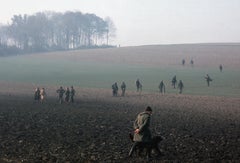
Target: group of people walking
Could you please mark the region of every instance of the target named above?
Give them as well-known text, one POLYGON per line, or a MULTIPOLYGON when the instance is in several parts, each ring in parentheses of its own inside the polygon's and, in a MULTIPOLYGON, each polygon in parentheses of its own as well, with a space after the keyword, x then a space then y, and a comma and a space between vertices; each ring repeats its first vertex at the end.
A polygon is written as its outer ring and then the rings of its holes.
MULTIPOLYGON (((118 96, 118 85, 116 81, 112 86, 112 92, 113 96, 116 96, 114 97, 118 96)), ((125 82, 123 81, 121 85, 121 89, 122 91, 121 96, 125 96, 126 86, 125 82)))
MULTIPOLYGON (((172 79, 171 83, 174 89, 176 88, 176 84, 178 89, 179 89, 179 94, 183 94, 182 93, 184 86, 182 80, 179 80, 178 85, 177 84, 177 81, 176 74, 172 79)), ((165 94, 166 90, 165 85, 163 81, 163 79, 160 83, 158 89, 159 87, 159 91, 161 94, 165 94)))
MULTIPOLYGON (((72 85, 69 90, 69 87, 67 87, 65 91, 61 85, 60 87, 56 92, 58 95, 59 102, 61 105, 64 101, 68 103, 70 102, 72 103, 74 102, 75 90, 72 85), (64 97, 65 94, 65 99, 64 97)), ((34 98, 36 101, 41 101, 42 104, 45 100, 46 96, 46 92, 44 88, 39 89, 39 87, 38 87, 35 89, 34 98)), ((182 94, 184 86, 182 80, 177 81, 176 75, 172 78, 171 83, 173 88, 176 89, 176 88, 179 89, 179 94, 182 94)), ((119 90, 117 82, 115 82, 112 86, 112 95, 115 97, 119 96, 118 95, 118 90, 119 90)), ((159 90, 159 93, 164 94, 165 94, 166 90, 165 83, 164 85, 163 79, 158 86, 159 90)), ((137 92, 139 92, 141 93, 143 85, 142 84, 139 79, 137 79, 135 85, 136 83, 137 92)), ((122 92, 121 91, 121 96, 125 96, 126 88, 126 83, 123 81, 120 87, 122 92)), ((207 86, 210 86, 210 82, 213 81, 211 77, 208 74, 204 77, 207 83, 207 86)))
MULTIPOLYGON (((182 94, 184 86, 184 85, 182 80, 177 81, 177 79, 176 75, 174 75, 171 81, 171 84, 174 89, 178 88, 177 89, 179 90, 179 94, 182 94)), ((112 86, 112 93, 114 97, 118 96, 118 85, 116 81, 112 86)), ((158 87, 159 89, 159 93, 164 94, 165 94, 166 90, 165 84, 164 84, 163 80, 162 80, 159 85, 158 87)), ((142 84, 139 79, 137 79, 135 85, 136 83, 137 92, 140 92, 141 93, 143 85, 142 84)), ((214 81, 213 80, 208 74, 204 77, 205 79, 208 87, 210 86, 210 82, 214 81)), ((126 86, 125 82, 122 82, 121 87, 122 92, 121 96, 125 96, 126 86)))
MULTIPOLYGON (((118 85, 116 81, 113 85, 112 83, 112 95, 115 97, 119 96, 118 95, 118 85)), ((158 87, 161 94, 165 94, 166 90, 165 85, 163 81, 164 80, 162 80, 159 85, 158 87)), ((136 84, 137 92, 141 93, 143 85, 142 84, 138 78, 136 81, 136 84)), ((125 82, 122 82, 121 86, 121 90, 122 90, 121 96, 125 96, 126 86, 125 82)), ((177 87, 178 89, 179 87, 179 93, 181 94, 183 90, 183 88, 184 86, 182 81, 180 80, 177 87)), ((172 80, 172 84, 173 88, 176 88, 176 86, 177 80, 175 75, 172 80)))
POLYGON ((72 103, 74 102, 75 90, 73 87, 74 86, 71 86, 70 90, 68 86, 65 91, 61 85, 60 88, 56 91, 58 94, 59 103, 62 104, 64 101, 68 103, 70 102, 72 103), (63 97, 65 93, 65 100, 63 97))
MULTIPOLYGON (((193 66, 194 64, 194 62, 192 58, 190 61, 190 65, 193 66)), ((182 65, 184 66, 186 61, 184 60, 186 59, 182 59, 182 65)))
POLYGON ((35 89, 34 98, 36 101, 41 101, 42 104, 45 99, 46 93, 44 88, 41 88, 41 89, 38 87, 35 89))
POLYGON ((177 80, 176 75, 172 78, 172 81, 171 82, 174 89, 176 88, 176 84, 178 89, 179 89, 179 94, 183 94, 182 93, 184 86, 182 80, 181 81, 180 79, 177 86, 177 80))
MULTIPOLYGON (((65 91, 61 85, 60 88, 56 90, 56 92, 58 95, 58 99, 60 104, 62 104, 65 100, 65 102, 70 103, 70 102, 72 103, 74 102, 75 90, 72 85, 69 90, 69 87, 67 87, 65 91), (65 99, 64 97, 65 94, 65 99)), ((37 88, 35 90, 34 96, 34 100, 39 101, 41 101, 42 104, 45 99, 46 93, 46 92, 44 88, 41 89, 37 88)))

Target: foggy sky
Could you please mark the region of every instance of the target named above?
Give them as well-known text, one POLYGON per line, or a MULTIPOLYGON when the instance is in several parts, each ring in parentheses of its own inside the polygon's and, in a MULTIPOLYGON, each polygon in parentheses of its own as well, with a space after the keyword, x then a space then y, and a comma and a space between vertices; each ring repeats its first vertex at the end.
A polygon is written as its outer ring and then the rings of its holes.
POLYGON ((217 42, 240 42, 240 0, 43 0, 39 1, 29 0, 6 0, 0 7, 0 23, 11 23, 11 18, 13 15, 24 14, 33 14, 40 11, 54 11, 58 12, 73 11, 80 11, 84 13, 93 13, 103 18, 110 17, 113 21, 117 29, 117 36, 112 44, 124 46, 130 46, 156 44, 167 44, 190 43, 217 42))

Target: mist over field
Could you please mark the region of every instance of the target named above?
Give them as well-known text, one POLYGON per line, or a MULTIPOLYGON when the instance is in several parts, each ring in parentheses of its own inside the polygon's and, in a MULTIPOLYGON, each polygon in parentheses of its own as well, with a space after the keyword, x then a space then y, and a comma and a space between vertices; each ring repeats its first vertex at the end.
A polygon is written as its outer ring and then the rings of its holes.
MULTIPOLYGON (((0 61, 0 70, 1 82, 7 82, 24 83, 33 88, 39 86, 67 86, 74 85, 75 87, 90 88, 98 88, 111 89, 111 85, 116 82, 120 85, 124 80, 127 85, 127 90, 135 91, 135 81, 139 78, 143 85, 143 91, 150 92, 157 92, 160 81, 163 80, 166 86, 166 93, 177 93, 176 89, 172 89, 171 82, 173 76, 176 75, 178 80, 182 80, 184 84, 184 94, 206 95, 225 96, 240 96, 239 72, 240 68, 240 46, 237 44, 184 44, 180 45, 159 45, 132 47, 117 48, 84 50, 61 52, 57 52, 41 54, 21 55, 10 57, 3 57, 0 61), (210 87, 207 87, 204 77, 208 73, 213 79, 210 87), (219 64, 223 64, 223 72, 219 71, 219 64), (182 59, 186 59, 186 65, 181 65, 182 59), (194 66, 190 65, 191 58, 194 62, 194 66)), ((5 87, 2 91, 8 91, 5 87)))

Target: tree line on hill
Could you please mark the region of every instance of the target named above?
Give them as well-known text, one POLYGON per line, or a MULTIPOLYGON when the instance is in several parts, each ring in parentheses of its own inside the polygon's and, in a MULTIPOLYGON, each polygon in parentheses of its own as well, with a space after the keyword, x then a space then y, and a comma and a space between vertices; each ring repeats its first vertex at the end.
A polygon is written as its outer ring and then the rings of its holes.
POLYGON ((109 40, 115 36, 116 29, 112 20, 108 16, 105 20, 99 17, 94 14, 66 11, 68 12, 63 13, 48 11, 46 12, 39 12, 32 15, 14 15, 11 19, 11 24, 5 25, 0 25, 0 54, 1 56, 14 54, 25 53, 39 52, 61 50, 71 50, 75 49, 88 48, 109 47, 109 40))

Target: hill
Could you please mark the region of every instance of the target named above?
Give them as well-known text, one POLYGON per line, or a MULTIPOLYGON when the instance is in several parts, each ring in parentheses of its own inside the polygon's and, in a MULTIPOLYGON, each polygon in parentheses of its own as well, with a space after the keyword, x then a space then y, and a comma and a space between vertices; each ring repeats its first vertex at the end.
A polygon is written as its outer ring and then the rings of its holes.
MULTIPOLYGON (((27 84, 32 87, 31 91, 37 87, 50 87, 52 90, 61 85, 65 87, 73 85, 76 87, 91 88, 98 88, 111 89, 111 85, 116 82, 120 85, 123 80, 127 85, 127 90, 135 91, 135 81, 139 78, 143 85, 143 91, 148 92, 157 92, 160 81, 163 80, 166 86, 167 93, 177 93, 178 91, 172 88, 171 83, 172 78, 175 74, 178 80, 182 80, 184 84, 184 94, 224 96, 236 97, 240 96, 239 72, 240 68, 240 46, 235 44, 185 44, 181 45, 159 45, 132 47, 127 47, 103 49, 80 50, 74 51, 46 53, 42 54, 38 54, 1 58, 0 63, 0 70, 1 82, 11 82, 27 84), (204 77, 208 73, 213 80, 208 88, 206 85, 204 77), (223 64, 223 72, 219 71, 219 64, 223 64), (183 67, 182 63, 184 58, 186 63, 183 67), (194 61, 193 65, 190 64, 190 60, 194 61)), ((3 87, 3 91, 7 92, 8 87, 3 87)))

